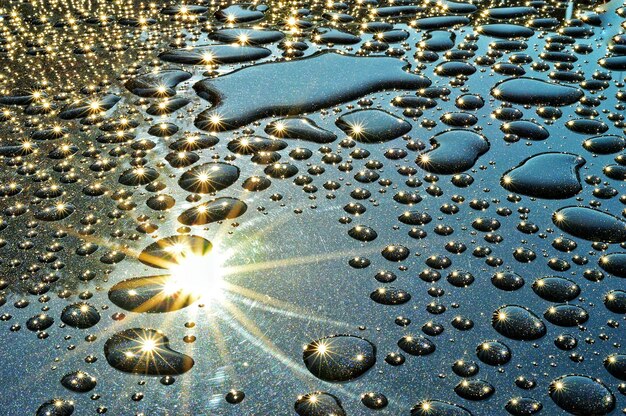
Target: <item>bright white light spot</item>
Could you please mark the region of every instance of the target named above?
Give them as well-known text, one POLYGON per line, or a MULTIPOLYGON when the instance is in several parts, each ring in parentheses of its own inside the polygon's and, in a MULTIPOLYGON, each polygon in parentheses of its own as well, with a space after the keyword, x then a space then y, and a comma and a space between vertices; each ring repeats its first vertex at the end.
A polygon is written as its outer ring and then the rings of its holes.
POLYGON ((224 292, 225 284, 224 279, 225 271, 223 267, 225 263, 232 254, 227 251, 219 251, 214 248, 211 252, 204 255, 198 255, 192 254, 181 259, 178 264, 171 267, 170 270, 171 275, 163 288, 164 292, 169 295, 177 294, 179 296, 192 296, 205 301, 210 300, 221 300, 224 296, 224 292))

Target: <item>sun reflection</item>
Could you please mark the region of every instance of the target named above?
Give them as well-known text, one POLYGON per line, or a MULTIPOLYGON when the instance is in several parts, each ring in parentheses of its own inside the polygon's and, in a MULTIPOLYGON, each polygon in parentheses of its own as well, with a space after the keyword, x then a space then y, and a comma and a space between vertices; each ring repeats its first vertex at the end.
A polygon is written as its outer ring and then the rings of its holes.
POLYGON ((151 339, 146 339, 141 342, 141 348, 140 350, 145 353, 151 352, 156 348, 157 344, 155 340, 151 339))
POLYGON ((163 286, 163 292, 168 295, 188 296, 192 296, 202 300, 221 300, 224 296, 225 281, 224 280, 225 271, 223 266, 230 256, 228 251, 221 252, 214 250, 209 253, 204 255, 192 255, 186 257, 169 269, 171 274, 163 286))

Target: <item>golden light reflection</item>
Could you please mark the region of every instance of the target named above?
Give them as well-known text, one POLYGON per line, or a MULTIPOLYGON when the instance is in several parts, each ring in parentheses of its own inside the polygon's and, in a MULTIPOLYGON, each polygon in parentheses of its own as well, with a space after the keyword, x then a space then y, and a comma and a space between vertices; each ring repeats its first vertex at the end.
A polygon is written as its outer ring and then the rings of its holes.
POLYGON ((178 294, 178 296, 187 296, 192 295, 202 301, 213 300, 219 300, 223 299, 224 295, 223 291, 225 287, 223 263, 232 255, 227 251, 220 252, 215 249, 206 255, 192 255, 184 258, 180 263, 173 265, 170 269, 171 274, 164 285, 163 290, 166 294, 178 294))

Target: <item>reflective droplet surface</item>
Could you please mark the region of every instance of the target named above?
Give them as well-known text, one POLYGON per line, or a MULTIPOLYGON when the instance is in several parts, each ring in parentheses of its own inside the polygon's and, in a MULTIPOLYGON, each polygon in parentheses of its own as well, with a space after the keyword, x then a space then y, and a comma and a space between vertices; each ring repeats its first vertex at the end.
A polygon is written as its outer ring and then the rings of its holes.
POLYGON ((461 397, 468 400, 473 400, 475 401, 488 399, 495 391, 494 387, 486 381, 477 379, 467 379, 460 382, 455 388, 455 392, 461 397))
POLYGON ((203 130, 230 130, 267 116, 276 115, 294 115, 323 108, 379 90, 395 88, 417 88, 429 85, 428 79, 402 72, 403 65, 393 58, 361 58, 331 53, 320 53, 305 60, 268 64, 267 68, 260 66, 252 66, 219 78, 201 81, 194 87, 200 96, 209 100, 218 102, 218 107, 201 113, 196 120, 196 125, 203 130), (261 100, 253 98, 265 96, 265 85, 275 84, 275 92, 270 99, 261 100), (242 95, 239 85, 248 85, 254 89, 248 88, 242 95), (320 83, 316 80, 333 81, 324 83, 325 88, 319 88, 320 83))
POLYGON ((184 225, 202 225, 223 220, 236 218, 244 214, 247 210, 247 205, 243 202, 235 198, 225 197, 221 197, 193 207, 181 213, 177 220, 184 225))
POLYGON ((337 126, 356 141, 368 143, 385 142, 395 139, 407 133, 411 130, 411 125, 407 122, 386 112, 379 110, 358 110, 342 115, 336 122, 337 126))
POLYGON ((424 416, 429 415, 444 416, 470 416, 472 413, 463 407, 457 404, 436 400, 428 400, 417 403, 412 409, 410 414, 413 416, 424 416))
POLYGON ((518 104, 546 105, 547 106, 560 106, 572 104, 578 101, 584 95, 581 90, 573 87, 553 83, 549 83, 539 79, 519 77, 507 79, 495 85, 491 92, 493 96, 500 100, 518 104))
POLYGON ((490 145, 486 138, 478 134, 468 130, 450 130, 439 134, 432 137, 431 142, 433 149, 421 154, 417 159, 416 163, 425 170, 429 172, 444 174, 448 174, 461 173, 472 167, 476 161, 480 156, 488 151, 490 145))
POLYGON ((350 335, 336 335, 328 337, 321 338, 308 344, 304 347, 303 359, 306 366, 311 373, 322 380, 332 382, 342 382, 352 380, 361 376, 376 363, 376 347, 366 339, 350 335))
POLYGON ((87 303, 75 303, 64 308, 61 314, 61 320, 66 324, 73 327, 81 329, 89 328, 97 324, 100 320, 100 314, 94 306, 87 303))
POLYGON ((300 416, 331 416, 329 415, 345 416, 346 414, 341 404, 341 401, 335 396, 329 393, 321 392, 314 392, 299 396, 294 406, 296 413, 300 416))
POLYGON ((74 414, 75 407, 72 402, 67 400, 61 399, 53 399, 46 402, 39 407, 36 413, 37 416, 69 416, 74 414))
POLYGON ((93 390, 96 386, 97 383, 95 377, 94 377, 87 373, 82 371, 74 371, 76 372, 69 373, 62 377, 61 382, 62 385, 69 390, 76 392, 83 393, 93 390))
POLYGON ((536 280, 533 282, 532 287, 533 291, 539 296, 544 299, 551 302, 566 302, 574 300, 581 292, 580 288, 574 281, 556 276, 548 276, 536 280))
POLYGON ((515 168, 506 172, 501 179, 501 185, 507 190, 539 198, 556 199, 563 199, 571 197, 579 193, 582 189, 578 172, 585 162, 580 156, 561 153, 543 153, 531 157, 515 168))
POLYGON ((104 354, 109 364, 116 369, 125 372, 149 375, 153 376, 160 375, 175 375, 184 373, 193 367, 194 361, 191 357, 171 349, 169 343, 169 339, 161 332, 151 329, 134 328, 125 330, 115 334, 107 340, 104 346, 104 354))
POLYGON ((576 326, 585 322, 588 320, 588 314, 585 309, 579 306, 566 304, 561 304, 549 307, 544 313, 544 317, 550 322, 555 325, 567 327, 576 326))
POLYGON ((181 188, 189 192, 205 194, 215 192, 227 188, 237 181, 239 177, 239 169, 233 165, 222 163, 210 163, 195 167, 184 173, 180 178, 178 182, 181 188))
POLYGON ((498 309, 493 313, 492 322, 492 326, 501 334, 511 339, 524 340, 534 340, 543 337, 546 333, 546 329, 545 325, 540 318, 531 311, 523 307, 515 305, 507 305, 498 309))
POLYGON ((574 236, 582 238, 586 240, 609 242, 609 243, 626 241, 626 222, 608 213, 587 207, 573 207, 560 208, 553 214, 552 219, 555 225, 565 232, 574 236))
POLYGON ((599 381, 587 376, 577 375, 567 375, 554 379, 549 387, 549 394, 553 401, 562 409, 572 414, 579 415, 586 415, 590 414, 599 415, 605 415, 611 412, 615 407, 615 398, 609 389, 599 381))
MULTIPOLYGON (((178 279, 184 279, 184 277, 177 278, 170 275, 139 277, 129 279, 118 283, 111 288, 109 292, 109 299, 118 306, 128 311, 137 312, 146 312, 151 313, 168 312, 184 308, 192 304, 200 297, 200 293, 192 293, 184 289, 184 284, 179 284, 178 279)), ((211 279, 208 275, 206 279, 211 279)))

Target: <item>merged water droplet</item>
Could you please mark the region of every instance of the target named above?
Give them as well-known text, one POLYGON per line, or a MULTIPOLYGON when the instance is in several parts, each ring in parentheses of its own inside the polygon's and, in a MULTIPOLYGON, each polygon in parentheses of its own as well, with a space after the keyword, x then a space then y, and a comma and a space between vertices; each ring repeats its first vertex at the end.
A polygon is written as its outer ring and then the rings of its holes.
POLYGON ((328 416, 332 415, 341 416, 346 416, 346 413, 343 408, 340 399, 330 393, 322 392, 314 392, 299 396, 294 406, 296 413, 300 416, 328 416))
POLYGON ((322 144, 334 142, 337 137, 335 134, 318 126, 314 121, 304 117, 290 117, 276 120, 268 124, 265 129, 265 132, 279 138, 296 139, 322 144))
POLYGON ((322 52, 300 60, 251 66, 214 79, 207 79, 193 85, 198 94, 214 104, 213 108, 200 113, 196 120, 196 124, 200 129, 216 131, 223 130, 231 130, 262 118, 272 116, 297 115, 306 112, 313 111, 351 100, 372 92, 395 88, 414 89, 428 86, 431 82, 423 77, 407 73, 402 69, 406 66, 402 61, 392 58, 373 58, 342 55, 330 52, 322 52), (270 95, 267 94, 269 84, 274 86, 270 95), (246 85, 245 90, 240 87, 246 85))
POLYGON ((542 403, 532 398, 526 397, 516 397, 509 400, 505 406, 505 409, 511 414, 515 416, 520 416, 531 415, 539 413, 543 408, 542 403))
POLYGON ((579 325, 587 321, 589 317, 588 312, 580 306, 567 304, 558 304, 560 305, 551 306, 545 311, 544 316, 549 322, 555 325, 566 327, 571 327, 579 325))
POLYGON ((461 397, 467 400, 472 400, 476 401, 481 400, 485 400, 492 396, 495 391, 495 389, 491 384, 486 381, 477 379, 467 379, 460 382, 454 389, 457 394, 461 397))
POLYGON ((469 130, 450 130, 437 134, 431 138, 432 149, 425 152, 418 156, 416 163, 423 169, 429 172, 443 174, 453 174, 463 172, 471 168, 479 157, 488 151, 490 146, 488 140, 483 136, 469 130))
POLYGON ((471 416, 472 414, 470 411, 459 405, 452 403, 439 400, 425 400, 417 403, 411 410, 411 416, 471 416))
POLYGON ((125 83, 125 87, 134 94, 143 97, 154 97, 158 98, 169 97, 176 95, 175 87, 180 83, 192 77, 191 73, 185 71, 174 69, 148 73, 130 79, 125 83))
POLYGON ((96 386, 97 383, 95 377, 94 377, 87 373, 79 370, 69 373, 62 377, 61 382, 62 385, 69 390, 80 393, 84 393, 93 390, 96 386))
POLYGON ((490 93, 497 99, 514 103, 519 104, 551 106, 564 106, 574 104, 584 96, 583 91, 577 88, 548 82, 536 78, 519 77, 507 79, 496 84, 490 93))
POLYGON ((72 327, 83 329, 92 327, 98 323, 101 317, 97 309, 92 305, 82 302, 67 305, 63 310, 61 316, 61 321, 72 327))
POLYGON ((575 415, 605 415, 611 412, 615 407, 615 398, 609 389, 601 382, 590 377, 582 375, 567 375, 554 379, 549 387, 549 393, 551 398, 559 407, 568 412, 575 415))
POLYGON ((159 55, 160 59, 167 62, 190 65, 228 64, 253 61, 262 59, 271 55, 271 51, 263 47, 242 45, 207 45, 203 46, 199 46, 188 49, 177 49, 164 52, 159 55))
POLYGON ((378 143, 387 142, 397 138, 409 132, 412 127, 408 122, 381 110, 357 110, 343 115, 337 119, 336 124, 340 128, 347 134, 357 141, 367 143, 378 143))
POLYGON ((218 162, 214 163, 209 163, 197 166, 183 173, 178 181, 181 188, 189 192, 205 194, 219 191, 230 186, 238 180, 240 171, 237 166, 225 163, 218 162))
POLYGON ((431 354, 435 351, 436 345, 432 341, 425 337, 421 336, 414 336, 408 335, 401 338, 398 342, 398 346, 405 352, 411 355, 418 356, 423 356, 431 354))
POLYGON ((303 360, 308 370, 317 377, 325 381, 334 382, 343 382, 352 380, 361 376, 376 363, 376 346, 366 339, 350 335, 335 335, 321 338, 306 345, 304 349, 303 360))
POLYGON ((538 316, 528 309, 524 307, 516 305, 507 305, 497 309, 493 314, 492 319, 492 326, 501 334, 511 339, 524 340, 535 340, 544 336, 547 331, 544 323, 538 316))
POLYGON ((376 302, 385 305, 396 305, 403 304, 407 302, 411 299, 411 295, 407 292, 401 289, 389 286, 385 286, 377 289, 370 294, 370 298, 376 302))
POLYGON ((369 392, 361 395, 361 401, 363 405, 370 409, 374 410, 378 410, 383 409, 388 406, 388 399, 384 394, 375 392, 369 392))
POLYGON ((544 153, 535 155, 524 161, 516 167, 506 172, 502 177, 500 183, 507 190, 535 197, 549 199, 563 199, 571 197, 579 193, 582 189, 578 171, 585 164, 585 160, 578 155, 563 153, 544 153))
POLYGON ((169 275, 160 275, 158 276, 136 277, 122 281, 114 285, 109 291, 108 295, 110 300, 116 305, 125 310, 135 312, 157 313, 175 311, 186 307, 192 304, 199 299, 201 293, 191 293, 183 288, 176 284, 175 278, 169 275))
POLYGON ((177 220, 184 225, 202 225, 223 220, 236 218, 244 214, 247 210, 247 205, 239 199, 228 197, 221 197, 195 206, 181 213, 177 220))
POLYGON ((132 328, 116 333, 107 340, 104 346, 104 354, 109 364, 116 369, 125 372, 155 376, 160 375, 178 375, 186 372, 193 367, 194 361, 191 357, 171 349, 169 343, 169 339, 160 331, 152 329, 132 328))
POLYGON ((625 278, 626 276, 626 253, 611 253, 600 257, 598 262, 599 266, 604 270, 609 273, 615 276, 625 278))
POLYGON ((39 416, 71 416, 74 412, 75 408, 73 402, 63 399, 56 398, 48 401, 42 404, 37 410, 36 415, 39 416))
POLYGON ((177 235, 160 239, 144 248, 138 257, 139 261, 149 266, 164 269, 170 268, 179 264, 189 257, 200 257, 204 256, 210 252, 213 246, 211 242, 202 237, 184 234, 185 235, 177 235))
POLYGON ((495 366, 503 365, 509 362, 512 356, 510 348, 505 344, 496 340, 489 341, 485 341, 478 345, 476 349, 477 357, 483 362, 490 365, 495 366))
POLYGON ((600 241, 610 243, 618 243, 626 241, 626 222, 608 213, 593 208, 576 206, 572 206, 559 209, 553 214, 552 219, 555 225, 560 229, 567 233, 577 237, 592 241, 600 241))
POLYGON ((571 301, 578 297, 581 292, 580 287, 572 280, 556 276, 547 276, 536 280, 533 282, 532 287, 533 291, 539 296, 544 299, 551 302, 566 302, 571 301))

